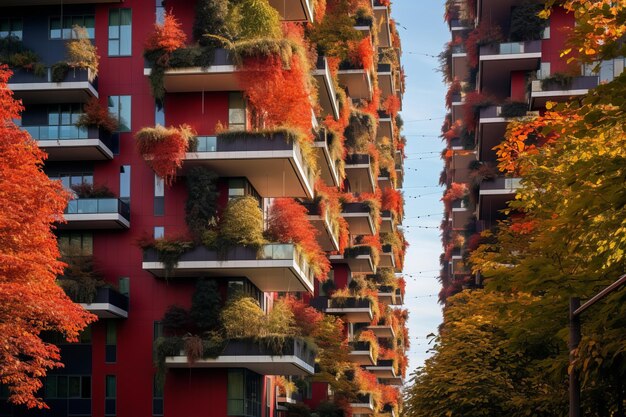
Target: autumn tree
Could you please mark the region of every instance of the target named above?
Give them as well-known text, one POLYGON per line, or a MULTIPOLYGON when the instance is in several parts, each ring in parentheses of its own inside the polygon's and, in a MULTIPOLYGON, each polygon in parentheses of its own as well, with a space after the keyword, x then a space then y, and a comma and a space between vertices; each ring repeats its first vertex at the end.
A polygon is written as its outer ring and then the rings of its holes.
POLYGON ((41 169, 46 156, 28 134, 17 127, 12 120, 18 118, 23 106, 14 98, 7 85, 11 73, 5 65, 0 66, 0 202, 0 309, 0 383, 9 389, 9 400, 16 404, 23 404, 30 408, 46 408, 46 404, 36 393, 42 386, 40 378, 45 376, 48 370, 62 366, 59 348, 42 340, 42 332, 59 332, 66 341, 76 341, 79 332, 96 318, 69 299, 55 281, 57 276, 63 273, 63 264, 59 259, 60 255, 50 223, 61 219, 68 197, 61 184, 50 180, 41 169))

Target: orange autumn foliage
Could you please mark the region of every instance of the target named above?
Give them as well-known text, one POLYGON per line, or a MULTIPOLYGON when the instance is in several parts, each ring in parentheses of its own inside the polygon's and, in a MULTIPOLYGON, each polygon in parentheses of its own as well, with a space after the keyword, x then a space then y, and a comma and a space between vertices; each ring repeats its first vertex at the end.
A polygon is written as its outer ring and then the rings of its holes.
POLYGON ((359 66, 366 70, 372 69, 374 64, 374 51, 371 39, 370 37, 365 37, 359 41, 350 41, 349 46, 349 59, 352 64, 359 66))
POLYGON ((13 120, 18 119, 23 108, 8 88, 7 83, 11 73, 6 65, 0 65, 0 165, 0 265, 0 383, 8 389, 9 401, 15 404, 22 404, 29 408, 48 408, 37 393, 43 387, 40 378, 45 377, 49 369, 62 367, 59 347, 41 340, 42 332, 58 332, 69 342, 76 341, 78 333, 97 318, 72 302, 56 282, 57 275, 62 275, 65 266, 60 260, 56 239, 51 229, 51 222, 62 218, 69 196, 59 182, 50 180, 41 168, 47 155, 38 148, 37 144, 27 133, 16 126, 13 120))
POLYGON ((383 102, 383 108, 385 109, 386 113, 390 115, 393 119, 394 118, 396 117, 400 109, 401 105, 400 99, 394 94, 389 96, 388 96, 386 100, 383 102))
POLYGON ((447 212, 451 211, 451 206, 453 201, 463 198, 468 192, 467 184, 453 182, 450 187, 445 193, 442 199, 444 203, 447 212))
POLYGON ((302 332, 302 336, 308 337, 313 335, 319 322, 323 319, 323 313, 312 307, 300 299, 298 299, 290 295, 283 300, 287 304, 294 315, 295 322, 302 332))
POLYGON ((382 395, 382 402, 385 404, 390 404, 394 405, 398 404, 400 397, 399 391, 396 387, 389 385, 381 385, 382 395))
POLYGON ((385 211, 387 210, 391 211, 396 214, 399 219, 402 219, 404 215, 404 198, 402 192, 398 190, 394 189, 390 187, 386 187, 382 192, 381 203, 381 209, 385 211))
POLYGON ((339 254, 343 254, 344 250, 348 247, 349 241, 349 225, 346 219, 341 214, 342 209, 340 199, 341 193, 334 187, 328 187, 320 180, 318 180, 315 186, 317 196, 321 199, 319 203, 321 214, 328 208, 331 219, 336 219, 338 223, 338 236, 339 254))
POLYGON ((161 51, 170 53, 184 46, 187 38, 180 23, 170 11, 165 11, 163 24, 155 23, 153 31, 146 40, 145 45, 145 51, 161 51))
POLYGON ((277 241, 283 243, 294 243, 300 246, 315 272, 318 279, 322 281, 326 279, 330 270, 330 262, 321 248, 317 240, 317 231, 311 224, 308 219, 308 212, 306 208, 291 198, 279 198, 274 200, 269 212, 268 219, 268 228, 267 233, 277 241))

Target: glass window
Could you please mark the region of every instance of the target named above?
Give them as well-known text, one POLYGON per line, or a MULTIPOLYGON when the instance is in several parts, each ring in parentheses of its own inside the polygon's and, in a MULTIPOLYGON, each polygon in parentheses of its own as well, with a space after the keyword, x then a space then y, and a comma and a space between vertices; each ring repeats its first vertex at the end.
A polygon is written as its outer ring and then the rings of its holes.
POLYGON ((153 379, 153 409, 152 414, 156 416, 163 416, 163 389, 162 385, 157 380, 156 375, 153 379))
POLYGON ((130 294, 130 278, 128 277, 120 277, 118 280, 118 288, 120 293, 124 295, 129 296, 130 294))
POLYGON ((57 377, 52 375, 50 375, 46 378, 45 383, 45 392, 46 398, 57 398, 58 396, 57 385, 57 377))
POLYGON ((81 379, 81 398, 85 399, 90 398, 91 398, 91 377, 89 376, 83 376, 81 379))
POLYGON ((126 95, 124 96, 110 96, 108 100, 108 104, 109 112, 115 117, 116 117, 119 123, 118 132, 130 132, 131 128, 131 96, 126 95))
POLYGON ((81 378, 78 376, 69 376, 68 379, 68 397, 71 398, 80 398, 81 396, 81 378))
POLYGON ((117 341, 117 326, 115 320, 109 320, 107 321, 106 330, 106 344, 109 345, 116 345, 117 341))
POLYGON ((550 20, 549 18, 546 22, 546 26, 544 28, 542 35, 542 39, 550 39, 551 32, 550 27, 550 20))
POLYGON ((120 8, 118 9, 110 9, 109 13, 108 42, 108 52, 109 56, 131 56, 132 38, 132 14, 131 9, 126 9, 120 8))
POLYGON ((130 202, 131 192, 131 165, 122 165, 120 168, 120 199, 126 202, 130 202))
POLYGON ((116 376, 114 375, 108 375, 106 376, 105 397, 107 399, 115 399, 116 397, 116 376))
POLYGON ((155 125, 158 124, 164 126, 165 126, 165 112, 163 103, 155 102, 155 125))
POLYGON ((600 74, 600 82, 603 83, 607 83, 613 80, 614 78, 614 61, 612 60, 601 61, 599 76, 600 74))
POLYGON ((162 24, 164 23, 165 9, 164 5, 165 1, 163 0, 156 0, 156 5, 155 3, 156 8, 155 10, 156 14, 156 18, 155 20, 157 24, 162 24))
POLYGON ((229 130, 245 130, 246 126, 246 110, 245 101, 242 92, 230 92, 229 95, 229 130))
POLYGON ((67 376, 57 376, 57 398, 67 398, 68 394, 68 380, 67 376))
POLYGON ((81 15, 79 16, 64 16, 62 20, 61 17, 57 16, 50 17, 49 22, 49 39, 68 39, 75 38, 76 33, 72 30, 74 26, 79 26, 85 28, 89 39, 95 39, 95 19, 94 15, 81 15))
POLYGON ((156 226, 155 228, 154 226, 153 237, 155 239, 159 239, 164 237, 164 227, 160 226, 156 226))
POLYGON ((0 38, 14 37, 20 40, 24 39, 23 38, 23 23, 22 19, 18 18, 0 18, 0 38))
POLYGON ((227 400, 227 414, 230 416, 244 416, 245 389, 244 388, 244 375, 243 370, 229 370, 228 375, 227 400))
POLYGON ((73 233, 63 233, 59 235, 58 240, 59 248, 61 252, 75 256, 89 256, 93 255, 93 237, 91 233, 71 232, 73 233))

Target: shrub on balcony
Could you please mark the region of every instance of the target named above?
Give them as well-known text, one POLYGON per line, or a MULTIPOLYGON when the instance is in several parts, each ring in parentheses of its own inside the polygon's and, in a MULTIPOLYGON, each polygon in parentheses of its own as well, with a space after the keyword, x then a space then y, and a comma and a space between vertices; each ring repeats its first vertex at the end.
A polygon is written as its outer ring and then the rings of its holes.
POLYGON ((217 213, 219 193, 217 189, 216 181, 218 177, 213 171, 203 167, 193 167, 187 174, 186 179, 188 194, 185 208, 186 212, 186 222, 189 229, 194 236, 196 241, 201 241, 206 238, 207 232, 214 231, 217 226, 217 213))
POLYGON ((373 315, 373 319, 377 321, 380 317, 380 311, 379 309, 377 292, 375 290, 367 289, 360 292, 351 291, 347 288, 343 288, 336 291, 331 295, 331 299, 335 300, 338 305, 344 305, 348 299, 353 298, 357 300, 369 300, 371 308, 373 315))
POLYGON ((442 199, 443 202, 447 211, 450 211, 451 209, 452 202, 458 199, 462 198, 468 193, 468 189, 466 184, 460 183, 452 183, 450 187, 446 191, 442 199))
POLYGON ((470 68, 478 68, 479 56, 480 47, 502 41, 503 39, 502 33, 500 27, 492 24, 485 20, 482 20, 474 30, 470 32, 465 41, 465 46, 470 68))
POLYGON ((263 214, 258 201, 254 198, 250 196, 236 198, 229 201, 223 213, 220 228, 220 233, 219 240, 226 246, 248 246, 256 248, 260 248, 263 244, 267 243, 263 236, 263 214))
POLYGON ((479 92, 470 92, 466 94, 465 101, 463 105, 463 123, 468 132, 474 132, 476 128, 476 121, 479 116, 480 110, 488 107, 494 104, 493 98, 479 92))
POLYGON ((362 34, 354 28, 356 21, 355 17, 351 12, 351 6, 347 0, 328 2, 328 6, 324 18, 319 20, 316 18, 316 23, 308 29, 308 35, 312 43, 317 45, 319 53, 328 57, 335 57, 341 60, 347 59, 348 55, 350 42, 358 41, 362 38, 362 34))
POLYGON ((169 186, 173 182, 176 176, 177 169, 180 168, 190 141, 195 137, 195 132, 187 125, 182 125, 178 128, 172 127, 168 128, 158 125, 154 127, 143 128, 135 134, 136 144, 137 149, 147 163, 159 177, 163 178, 164 182, 169 186))
POLYGON ((366 153, 368 150, 368 145, 376 139, 376 128, 377 124, 375 119, 371 114, 363 112, 357 110, 353 110, 350 116, 349 123, 345 130, 344 135, 346 139, 345 144, 349 149, 351 153, 366 153))
POLYGON ((243 0, 236 4, 231 4, 231 10, 229 16, 230 24, 235 26, 236 34, 239 39, 272 38, 279 38, 281 35, 281 29, 280 16, 277 10, 269 4, 268 0, 243 0))
POLYGON ((571 85, 574 77, 570 74, 558 72, 556 72, 546 77, 541 80, 541 87, 543 90, 547 89, 552 86, 558 86, 564 89, 568 89, 571 85))
POLYGON ((75 25, 72 30, 74 35, 73 39, 66 41, 67 60, 66 63, 71 68, 80 68, 89 70, 91 79, 95 78, 98 74, 99 62, 99 57, 96 46, 90 41, 86 28, 75 25))
POLYGON ((256 300, 250 297, 241 296, 229 301, 221 312, 221 322, 225 333, 225 337, 229 339, 240 338, 249 338, 258 337, 262 333, 264 318, 264 313, 259 304, 256 300))
POLYGON ((386 187, 388 188, 383 189, 381 199, 381 209, 385 211, 390 210, 397 218, 402 219, 404 216, 404 198, 402 192, 390 187, 386 187))
POLYGON ((85 182, 80 183, 82 184, 76 184, 71 186, 72 191, 76 194, 77 198, 93 199, 104 198, 116 198, 115 194, 107 187, 103 185, 95 185, 91 183, 85 182))
POLYGON ((195 17, 193 28, 193 37, 203 47, 215 48, 221 46, 223 42, 218 39, 218 37, 231 40, 233 36, 231 31, 232 27, 228 24, 229 14, 229 0, 200 0, 196 2, 195 17))
POLYGON ((46 75, 46 68, 40 61, 39 56, 31 50, 28 49, 23 46, 23 42, 18 38, 14 36, 10 36, 0 39, 0 62, 6 63, 10 68, 19 68, 34 73, 34 75, 42 77, 46 75))
POLYGON ((528 111, 528 103, 524 102, 507 102, 501 106, 501 116, 509 118, 510 117, 522 117, 526 115, 528 111))
POLYGON ((182 307, 176 305, 172 305, 167 308, 161 321, 165 334, 169 336, 180 336, 186 334, 192 329, 193 325, 192 319, 188 311, 182 307))
POLYGON ((186 252, 192 249, 194 246, 193 242, 189 241, 184 238, 161 238, 157 239, 142 239, 138 242, 140 247, 143 249, 155 249, 157 253, 159 262, 163 263, 165 271, 165 277, 167 278, 175 269, 181 256, 186 252))
POLYGON ((93 261, 93 257, 89 256, 80 256, 80 254, 70 248, 64 248, 62 261, 67 265, 64 270, 63 275, 58 277, 57 283, 75 303, 92 303, 96 296, 98 288, 105 286, 105 282, 102 276, 98 272, 94 270, 93 261))
POLYGON ((308 220, 308 209, 291 198, 280 198, 275 200, 269 210, 267 235, 270 240, 282 243, 293 243, 300 247, 316 276, 319 280, 324 281, 327 277, 330 267, 330 263, 325 253, 320 246, 317 240, 317 232, 308 220))
MULTIPOLYGON (((379 344, 378 339, 374 332, 370 330, 360 332, 358 336, 357 340, 361 342, 369 342, 371 349, 372 357, 375 363, 378 360, 380 347, 379 344)), ((376 324, 378 321, 376 319, 376 324)))
POLYGON ((97 98, 91 97, 83 107, 83 111, 76 124, 77 127, 93 127, 100 128, 109 133, 113 133, 117 130, 119 123, 117 119, 109 112, 107 107, 103 106, 97 98))
POLYGON ((518 42, 536 40, 542 39, 542 35, 548 21, 539 17, 538 14, 543 9, 542 5, 527 1, 515 7, 514 7, 511 13, 510 40, 514 42, 518 42))

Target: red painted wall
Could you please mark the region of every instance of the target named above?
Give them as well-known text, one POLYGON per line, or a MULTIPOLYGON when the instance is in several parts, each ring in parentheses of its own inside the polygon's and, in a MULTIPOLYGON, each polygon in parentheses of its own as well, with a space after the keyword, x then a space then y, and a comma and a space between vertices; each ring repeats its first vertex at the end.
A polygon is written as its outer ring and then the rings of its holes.
POLYGON ((525 101, 526 91, 526 71, 515 71, 511 73, 511 92, 510 97, 512 101, 525 101))
POLYGON ((179 369, 168 372, 165 391, 164 416, 180 417, 189 417, 227 416, 227 369, 221 369, 206 370, 202 369, 179 369))
POLYGON ((575 56, 570 54, 565 58, 560 57, 561 52, 566 48, 566 41, 574 26, 574 18, 573 14, 567 14, 563 8, 555 8, 550 18, 550 39, 546 39, 542 41, 542 61, 551 63, 551 73, 553 74, 557 72, 566 73, 573 71, 573 75, 580 75, 577 64, 568 65, 567 62, 568 57, 575 56))
POLYGON ((349 272, 349 268, 347 264, 337 264, 333 265, 334 275, 334 281, 337 289, 346 288, 349 284, 348 280, 349 272))
POLYGON ((196 130, 199 135, 211 135, 215 134, 215 126, 220 121, 225 127, 228 123, 228 92, 216 92, 208 93, 196 92, 194 93, 185 93, 167 94, 165 102, 165 113, 167 125, 177 126, 186 123, 196 130))

